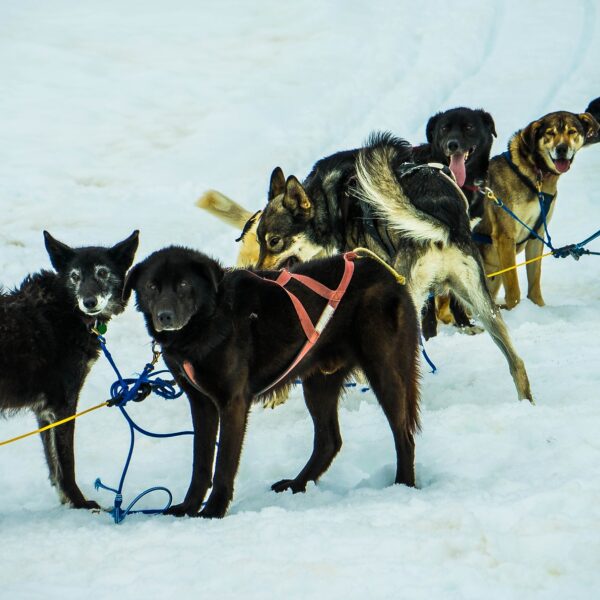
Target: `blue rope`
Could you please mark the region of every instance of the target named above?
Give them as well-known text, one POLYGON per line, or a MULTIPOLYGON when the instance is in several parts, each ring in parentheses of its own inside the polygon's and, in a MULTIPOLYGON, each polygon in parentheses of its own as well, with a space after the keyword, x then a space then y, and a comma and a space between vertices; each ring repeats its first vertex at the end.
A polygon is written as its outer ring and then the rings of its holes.
POLYGON ((426 352, 422 335, 420 337, 420 342, 422 355, 425 360, 432 370, 431 371, 432 374, 436 374, 437 368, 426 352))
POLYGON ((565 258, 569 256, 573 257, 575 260, 579 260, 583 255, 600 255, 600 252, 594 252, 586 249, 583 247, 600 236, 600 230, 599 230, 581 242, 576 244, 567 245, 557 249, 553 250, 553 256, 556 258, 565 258))
MULTIPOLYGON (((545 194, 540 191, 538 192, 538 199, 540 206, 541 223, 544 228, 544 239, 535 230, 531 228, 525 223, 510 209, 505 205, 501 199, 495 198, 494 202, 515 220, 531 233, 529 234, 541 241, 552 253, 555 258, 565 258, 570 256, 578 260, 584 255, 600 255, 600 252, 594 252, 584 248, 586 245, 600 236, 600 229, 581 242, 576 244, 571 244, 556 248, 553 246, 547 223, 547 216, 553 197, 551 197, 549 202, 546 201, 545 194)), ((488 240, 474 240, 482 243, 491 243, 491 238, 488 240)), ((539 221, 536 225, 536 230, 539 226, 539 221)))
POLYGON ((117 406, 128 424, 130 432, 130 446, 117 489, 105 485, 98 477, 95 482, 95 488, 110 491, 115 494, 114 506, 110 513, 116 523, 120 523, 130 514, 138 513, 147 514, 163 514, 171 505, 173 495, 166 487, 160 486, 149 488, 139 494, 130 502, 126 508, 122 508, 123 499, 122 492, 135 445, 135 432, 154 438, 166 438, 187 435, 194 435, 194 431, 183 431, 172 433, 157 433, 146 430, 135 423, 125 409, 125 405, 131 401, 140 402, 152 392, 165 399, 175 399, 182 395, 183 390, 177 392, 173 383, 162 379, 158 376, 169 371, 163 370, 154 372, 154 367, 151 363, 146 364, 141 374, 136 378, 123 379, 111 355, 106 346, 106 339, 101 335, 97 335, 100 345, 105 356, 116 374, 118 379, 111 385, 109 406, 117 406), (144 509, 132 510, 137 502, 146 495, 160 490, 168 495, 167 504, 161 509, 144 509))
POLYGON ((494 200, 495 204, 502 209, 527 230, 536 238, 540 241, 552 251, 555 250, 552 244, 550 236, 547 227, 547 209, 543 198, 543 194, 539 191, 538 195, 538 199, 540 206, 542 221, 543 227, 544 225, 545 238, 541 237, 538 233, 524 222, 509 208, 505 205, 501 199, 497 198, 494 200))

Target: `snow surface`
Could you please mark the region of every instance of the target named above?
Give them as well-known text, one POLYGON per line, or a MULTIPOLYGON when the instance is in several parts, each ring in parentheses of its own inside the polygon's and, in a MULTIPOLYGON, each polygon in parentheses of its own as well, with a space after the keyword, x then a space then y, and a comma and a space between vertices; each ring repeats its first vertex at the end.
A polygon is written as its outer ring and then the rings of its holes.
MULTIPOLYGON (((499 135, 493 151, 502 152, 510 133, 547 112, 563 109, 581 112, 600 91, 600 18, 595 1, 567 2, 350 2, 48 1, 21 0, 0 6, 0 42, 2 158, 0 162, 0 278, 7 287, 19 283, 26 273, 50 266, 42 242, 42 228, 70 244, 113 243, 141 228, 140 258, 172 241, 205 250, 231 265, 237 252, 233 231, 192 205, 204 189, 217 188, 254 210, 262 207, 272 167, 303 177, 317 158, 360 144, 372 129, 388 129, 415 142, 423 141, 426 119, 436 111, 460 105, 486 108, 494 115, 499 135)), ((427 346, 440 372, 422 377, 422 432, 417 439, 417 490, 393 485, 394 458, 391 434, 372 395, 349 392, 340 410, 344 447, 328 473, 304 495, 272 494, 270 483, 298 472, 312 448, 312 427, 298 389, 289 403, 273 411, 253 409, 231 509, 222 521, 133 516, 117 527, 106 513, 95 514, 63 508, 49 484, 39 439, 32 438, 1 448, 0 598, 365 598, 594 598, 600 583, 600 457, 599 424, 600 259, 586 256, 580 261, 546 259, 542 284, 547 306, 540 309, 526 300, 506 316, 515 344, 527 366, 538 405, 518 403, 504 360, 487 335, 466 338, 447 328, 427 346)), ((77 421, 77 478, 84 493, 109 507, 113 496, 93 489, 95 477, 115 485, 125 456, 129 433, 117 410, 103 409, 77 421)), ((580 241, 600 227, 600 145, 580 151, 572 171, 561 179, 559 199, 551 229, 557 244, 580 241)), ((191 440, 139 441, 125 491, 126 501, 150 485, 168 485, 180 501, 188 486, 191 465, 191 440)), ((108 343, 124 374, 138 372, 151 355, 141 316, 131 307, 109 327, 108 343)), ((141 424, 158 432, 189 428, 188 402, 152 399, 130 410, 141 424)), ((81 410, 105 399, 114 376, 101 359, 87 380, 80 403, 81 410)), ((35 428, 34 418, 27 413, 2 421, 2 440, 35 428)))

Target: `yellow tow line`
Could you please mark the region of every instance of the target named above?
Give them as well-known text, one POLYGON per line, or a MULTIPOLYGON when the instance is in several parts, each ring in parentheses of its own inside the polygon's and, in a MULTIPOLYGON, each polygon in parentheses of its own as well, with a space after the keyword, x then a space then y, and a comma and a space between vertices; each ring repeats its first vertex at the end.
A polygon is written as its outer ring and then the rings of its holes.
MULTIPOLYGON (((0 442, 0 446, 6 445, 64 424, 86 414, 108 405, 107 400, 97 405, 43 427, 19 436, 0 442)), ((354 250, 358 255, 367 256, 378 261, 389 270, 400 284, 405 284, 405 278, 373 252, 366 248, 359 247, 354 250)), ((488 278, 493 277, 552 255, 552 252, 548 252, 537 257, 487 275, 488 278)))
POLYGON ((24 438, 43 432, 68 422, 109 404, 105 401, 97 405, 75 414, 28 433, 0 442, 0 446, 6 445, 24 438))

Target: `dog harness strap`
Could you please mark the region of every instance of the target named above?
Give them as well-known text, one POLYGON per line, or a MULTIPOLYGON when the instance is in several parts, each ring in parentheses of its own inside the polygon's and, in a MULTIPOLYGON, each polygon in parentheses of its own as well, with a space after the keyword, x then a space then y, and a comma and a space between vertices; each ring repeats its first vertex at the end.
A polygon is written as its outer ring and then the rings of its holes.
POLYGON ((509 151, 507 150, 501 155, 513 171, 526 186, 537 194, 538 190, 534 183, 523 173, 519 169, 513 161, 509 151))
POLYGON ((299 275, 283 270, 275 281, 271 280, 266 280, 281 286, 290 298, 296 311, 307 340, 299 353, 288 368, 273 382, 255 394, 262 395, 268 391, 287 376, 301 361, 316 343, 326 326, 333 316, 351 281, 354 271, 354 261, 358 255, 353 252, 348 252, 343 255, 344 261, 344 272, 341 280, 336 290, 331 290, 319 282, 309 277, 299 275), (329 299, 328 303, 322 313, 316 325, 313 324, 306 310, 298 298, 284 287, 291 279, 295 279, 319 295, 329 299))
POLYGON ((316 341, 318 335, 310 317, 298 297, 296 296, 284 287, 283 289, 287 294, 292 302, 297 314, 305 335, 307 339, 316 341))

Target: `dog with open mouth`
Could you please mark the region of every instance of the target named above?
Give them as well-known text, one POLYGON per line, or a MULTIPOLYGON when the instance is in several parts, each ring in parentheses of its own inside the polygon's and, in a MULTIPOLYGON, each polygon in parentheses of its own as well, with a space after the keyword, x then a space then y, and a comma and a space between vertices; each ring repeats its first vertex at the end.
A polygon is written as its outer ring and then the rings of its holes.
MULTIPOLYGON (((44 232, 45 244, 54 272, 45 270, 27 277, 16 291, 0 294, 0 413, 10 414, 29 409, 35 414, 40 428, 75 414, 79 395, 89 371, 99 356, 100 344, 91 327, 106 323, 125 308, 122 291, 126 273, 132 263, 138 244, 138 231, 113 247, 70 247, 44 232)), ((61 502, 76 508, 98 509, 98 503, 85 499, 76 482, 74 452, 74 420, 41 433, 51 484, 57 489, 61 502)))
MULTIPOLYGON (((482 197, 477 188, 486 182, 492 145, 497 133, 492 115, 484 110, 459 107, 436 113, 426 124, 426 135, 427 143, 415 147, 413 151, 415 161, 419 163, 438 162, 448 166, 469 203, 469 214, 473 220, 480 218, 483 210, 482 197)), ((459 302, 451 295, 430 298, 424 311, 422 324, 424 338, 429 339, 437 334, 437 319, 448 324, 454 322, 461 332, 472 334, 482 331, 470 319, 459 302)))
POLYGON ((314 423, 314 445, 311 457, 297 476, 272 485, 274 491, 304 492, 308 481, 315 481, 326 471, 342 445, 338 419, 338 402, 344 383, 354 369, 362 369, 386 415, 394 437, 397 461, 396 482, 414 486, 414 434, 418 427, 418 327, 415 308, 406 288, 398 283, 383 264, 373 259, 344 255, 297 265, 289 271, 224 270, 219 263, 198 251, 173 246, 155 252, 131 270, 125 286, 125 299, 134 290, 138 309, 143 314, 149 334, 160 344, 165 362, 189 399, 194 427, 193 470, 190 486, 183 502, 168 509, 168 514, 222 518, 231 500, 251 404, 301 378, 306 404, 314 423), (334 292, 329 301, 320 296, 324 288, 334 292), (213 477, 213 461, 218 430, 219 442, 213 477), (212 490, 204 508, 201 504, 210 486, 212 490), (314 344, 304 353, 308 339, 314 344), (331 307, 335 295, 336 309, 331 307))
MULTIPOLYGON (((556 205, 557 185, 560 177, 570 170, 576 154, 584 145, 587 139, 598 135, 600 126, 591 114, 561 111, 548 114, 534 121, 515 133, 509 140, 507 153, 495 156, 490 162, 488 183, 492 191, 517 217, 540 236, 544 237, 544 221, 550 223, 556 205)), ((545 244, 492 201, 486 201, 482 221, 474 229, 487 274, 515 266, 517 254, 524 251, 527 260, 541 257, 545 244)), ((505 307, 509 309, 517 305, 520 300, 520 290, 516 269, 512 269, 487 281, 494 298, 503 284, 505 294, 505 307)), ((541 261, 537 260, 527 265, 528 292, 527 297, 538 306, 545 305, 541 290, 541 261)))

